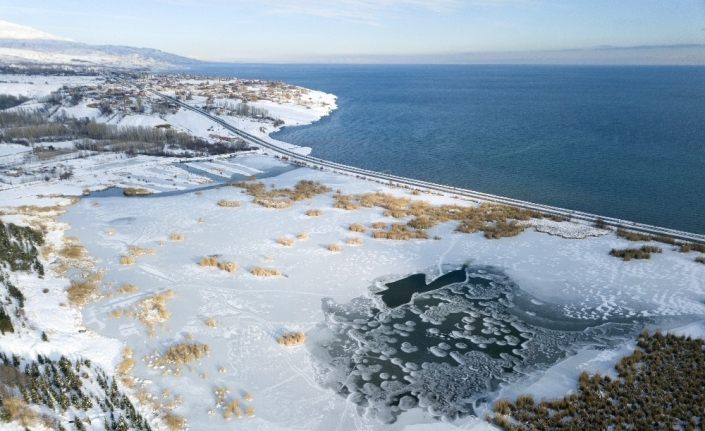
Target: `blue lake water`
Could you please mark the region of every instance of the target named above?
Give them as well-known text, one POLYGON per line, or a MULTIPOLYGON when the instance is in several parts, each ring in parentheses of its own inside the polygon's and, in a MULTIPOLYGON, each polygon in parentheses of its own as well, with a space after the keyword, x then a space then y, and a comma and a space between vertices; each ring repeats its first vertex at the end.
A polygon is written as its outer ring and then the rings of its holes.
POLYGON ((705 234, 705 67, 486 66, 350 65, 279 65, 221 64, 200 66, 195 72, 212 75, 278 80, 337 94, 339 109, 329 117, 310 126, 287 128, 274 135, 277 139, 313 148, 313 155, 351 165, 553 205, 705 234))

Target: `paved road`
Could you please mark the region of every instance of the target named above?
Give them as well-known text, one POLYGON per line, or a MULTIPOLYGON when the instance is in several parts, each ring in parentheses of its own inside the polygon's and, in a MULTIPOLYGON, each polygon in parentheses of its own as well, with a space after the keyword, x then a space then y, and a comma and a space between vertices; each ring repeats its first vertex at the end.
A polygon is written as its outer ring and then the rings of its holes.
POLYGON ((561 216, 590 223, 594 223, 600 220, 610 227, 621 228, 643 233, 668 236, 681 240, 705 244, 705 235, 698 234, 608 217, 535 203, 439 184, 372 171, 299 154, 236 128, 224 120, 201 109, 186 103, 178 99, 150 89, 145 89, 153 94, 206 117, 238 136, 251 145, 267 149, 280 158, 287 161, 311 168, 328 170, 339 173, 346 174, 391 185, 426 191, 435 192, 468 199, 477 202, 490 202, 539 211, 548 214, 561 216))

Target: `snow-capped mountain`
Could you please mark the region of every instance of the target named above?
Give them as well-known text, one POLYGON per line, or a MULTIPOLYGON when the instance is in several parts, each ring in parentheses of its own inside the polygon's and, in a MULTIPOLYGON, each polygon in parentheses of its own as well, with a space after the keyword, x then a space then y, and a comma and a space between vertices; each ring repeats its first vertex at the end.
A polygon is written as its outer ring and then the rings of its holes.
POLYGON ((110 45, 91 45, 73 41, 25 26, 0 20, 0 64, 35 63, 65 65, 102 66, 126 68, 165 68, 182 67, 194 64, 199 61, 153 49, 110 45))

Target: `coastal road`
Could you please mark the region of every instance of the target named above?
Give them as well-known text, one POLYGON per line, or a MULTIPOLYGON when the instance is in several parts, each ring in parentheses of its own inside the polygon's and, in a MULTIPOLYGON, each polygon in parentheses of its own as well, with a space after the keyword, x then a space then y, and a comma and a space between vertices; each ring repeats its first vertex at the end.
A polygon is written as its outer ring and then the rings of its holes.
MULTIPOLYGON (((300 154, 294 151, 284 148, 239 129, 230 124, 226 121, 201 109, 186 103, 176 98, 145 87, 145 90, 156 96, 169 101, 183 108, 199 114, 218 124, 239 137, 249 144, 271 151, 276 156, 283 160, 303 166, 315 169, 320 169, 353 176, 362 179, 374 181, 394 186, 427 192, 437 193, 466 199, 480 203, 487 202, 508 205, 525 209, 539 211, 546 214, 564 217, 592 224, 602 223, 606 226, 623 229, 658 236, 670 237, 679 240, 705 244, 705 235, 645 224, 609 217, 510 198, 461 188, 372 171, 300 154)), ((123 81, 128 85, 134 86, 134 83, 123 81)))

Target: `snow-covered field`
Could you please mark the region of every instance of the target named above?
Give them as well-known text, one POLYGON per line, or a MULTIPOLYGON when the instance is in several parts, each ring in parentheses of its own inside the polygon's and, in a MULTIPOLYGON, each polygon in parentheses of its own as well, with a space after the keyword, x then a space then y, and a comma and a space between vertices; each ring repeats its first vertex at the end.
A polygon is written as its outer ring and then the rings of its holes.
MULTIPOLYGON (((132 157, 114 153, 74 152, 74 142, 53 142, 63 153, 49 160, 33 157, 28 146, 0 144, 0 164, 8 166, 0 174, 0 218, 5 222, 45 226, 49 243, 58 251, 68 237, 77 237, 87 250, 91 269, 103 271, 102 297, 80 310, 68 304, 65 290, 71 278, 54 272, 60 260, 54 251, 43 258, 49 272, 43 279, 18 272, 11 277, 25 293, 27 326, 0 337, 0 349, 28 356, 38 353, 88 358, 111 372, 120 362, 124 346, 134 350, 136 387, 124 389, 137 399, 147 391, 165 402, 176 399, 174 412, 187 418, 191 429, 350 430, 493 429, 482 417, 494 399, 528 392, 551 398, 575 389, 580 370, 609 372, 620 357, 632 351, 634 336, 643 327, 668 329, 697 336, 705 334, 705 266, 666 244, 648 260, 625 262, 608 254, 611 249, 635 246, 611 232, 578 223, 532 220, 530 228, 516 237, 488 240, 481 234, 455 233, 456 221, 429 228, 429 240, 396 241, 372 239, 369 229, 374 222, 394 223, 401 221, 384 215, 382 208, 334 209, 334 193, 359 194, 378 191, 434 204, 476 205, 444 196, 414 193, 342 175, 287 165, 258 151, 198 158, 132 157), (448 404, 396 399, 391 409, 379 400, 429 377, 445 391, 482 380, 490 374, 504 383, 476 397, 475 415, 439 420, 448 404), (395 310, 385 308, 378 296, 385 283, 421 272, 431 279, 464 266, 483 283, 462 288, 457 284, 421 296, 395 310), (226 183, 255 176, 268 186, 291 187, 300 180, 319 181, 333 190, 280 210, 260 207, 242 190, 226 183), (175 343, 205 343, 209 354, 176 370, 156 359, 175 343), (234 273, 198 265, 201 258, 212 256, 239 264, 234 273), (430 339, 433 344, 414 356, 431 358, 435 365, 394 361, 430 339), (277 338, 294 330, 306 334, 305 344, 288 348, 277 343, 277 338), (238 400, 243 419, 224 419, 224 404, 238 400), (123 197, 118 188, 141 187, 156 193, 148 197, 123 197), (145 249, 131 266, 119 263, 131 246, 145 249), (276 277, 256 277, 249 272, 256 267, 274 268, 282 274, 276 277), (74 174, 63 181, 47 174, 58 165, 74 174), (140 310, 162 323, 151 327, 138 319, 140 310), (463 324, 445 334, 446 323, 461 315, 463 324), (367 232, 353 232, 348 227, 355 222, 368 227, 367 232), (367 359, 381 361, 386 369, 376 371, 367 359), (370 376, 370 385, 351 382, 362 375, 370 376), (218 201, 237 201, 238 207, 219 206, 218 201), (322 211, 318 218, 305 215, 312 208, 322 211), (340 244, 340 252, 329 251, 330 244, 340 244), (352 352, 341 348, 343 341, 354 347, 352 352), (58 206, 49 214, 37 208, 58 206), (509 372, 498 372, 498 365, 508 365, 509 372), (40 340, 42 330, 49 336, 49 343, 40 340), (484 334, 471 334, 472 323, 484 334), (402 339, 408 344, 393 352, 402 339)), ((236 116, 223 116, 237 126, 264 138, 278 127, 311 123, 335 110, 335 96, 310 90, 294 102, 254 101, 249 104, 266 110, 283 124, 236 116)), ((67 115, 92 118, 120 126, 156 126, 164 124, 206 139, 228 134, 199 115, 181 110, 170 114, 120 113, 104 116, 85 102, 65 109, 67 115)), ((95 85, 103 78, 0 76, 0 93, 41 97, 65 85, 95 85)), ((205 97, 193 95, 193 104, 206 103, 205 97)), ((195 87, 204 81, 185 82, 195 87)))

